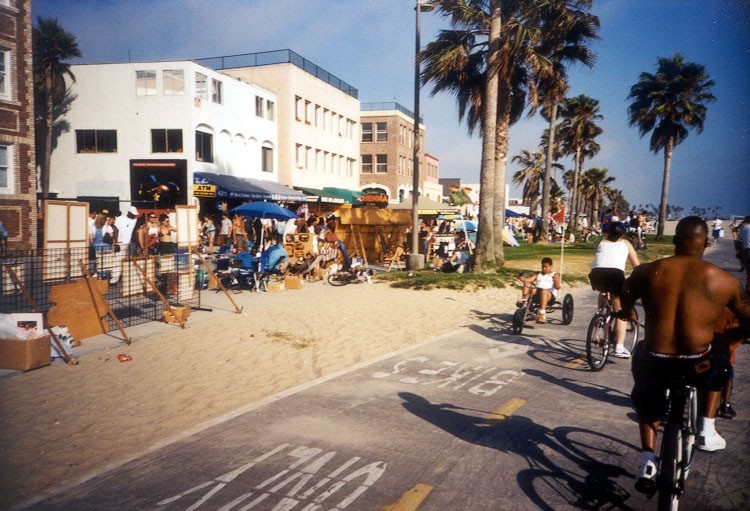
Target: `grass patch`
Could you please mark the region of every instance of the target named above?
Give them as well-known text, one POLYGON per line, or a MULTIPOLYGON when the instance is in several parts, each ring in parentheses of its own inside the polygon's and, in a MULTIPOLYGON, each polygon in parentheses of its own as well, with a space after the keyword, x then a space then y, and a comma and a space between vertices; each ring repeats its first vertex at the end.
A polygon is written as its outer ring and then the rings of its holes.
POLYGON ((316 344, 316 340, 302 337, 276 330, 272 331, 266 331, 266 333, 272 342, 276 342, 281 343, 296 349, 304 349, 316 344))
MULTIPOLYGON (((373 275, 375 281, 389 283, 392 287, 417 290, 446 289, 461 291, 470 291, 489 288, 504 288, 513 284, 519 272, 539 272, 541 265, 541 258, 546 257, 552 258, 555 271, 563 272, 563 281, 570 284, 588 284, 588 276, 596 251, 596 244, 578 243, 565 246, 561 257, 561 244, 538 243, 529 245, 523 244, 518 247, 504 247, 505 265, 492 272, 482 274, 466 273, 461 274, 436 272, 431 269, 416 271, 394 271, 373 275)), ((671 236, 666 236, 657 241, 655 236, 647 236, 647 250, 637 252, 641 263, 648 262, 672 255, 674 251, 671 236)))

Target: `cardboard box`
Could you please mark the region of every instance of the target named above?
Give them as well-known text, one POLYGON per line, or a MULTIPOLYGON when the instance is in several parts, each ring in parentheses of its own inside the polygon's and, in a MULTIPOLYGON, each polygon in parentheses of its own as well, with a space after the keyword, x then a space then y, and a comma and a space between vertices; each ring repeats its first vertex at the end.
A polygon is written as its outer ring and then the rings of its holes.
POLYGON ((36 368, 50 365, 51 358, 50 337, 48 334, 34 339, 26 340, 8 340, 0 339, 0 368, 25 371, 36 368))
POLYGON ((176 323, 180 323, 180 317, 183 322, 187 320, 190 315, 190 307, 182 306, 174 306, 171 307, 174 314, 167 309, 165 309, 162 313, 165 322, 172 324, 176 323))
POLYGON ((274 293, 279 293, 285 291, 285 285, 284 281, 274 281, 272 280, 267 282, 266 287, 267 292, 274 293))
POLYGON ((287 289, 293 289, 297 290, 303 288, 303 280, 298 276, 291 275, 287 275, 284 280, 284 284, 287 289))

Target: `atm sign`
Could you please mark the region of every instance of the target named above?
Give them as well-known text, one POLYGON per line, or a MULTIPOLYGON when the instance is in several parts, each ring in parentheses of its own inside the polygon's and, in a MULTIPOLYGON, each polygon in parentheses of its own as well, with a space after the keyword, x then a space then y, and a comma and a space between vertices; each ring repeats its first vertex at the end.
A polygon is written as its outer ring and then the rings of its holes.
POLYGON ((193 195, 196 197, 216 197, 216 185, 202 184, 193 184, 193 195))

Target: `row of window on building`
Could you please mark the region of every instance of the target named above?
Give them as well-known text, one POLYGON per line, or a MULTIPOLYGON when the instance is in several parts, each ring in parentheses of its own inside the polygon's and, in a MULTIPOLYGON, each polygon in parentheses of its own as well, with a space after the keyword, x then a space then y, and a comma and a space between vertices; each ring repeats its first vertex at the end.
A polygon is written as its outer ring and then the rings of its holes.
POLYGON ((314 172, 319 172, 337 176, 354 177, 356 164, 355 160, 342 155, 300 144, 296 144, 295 162, 298 169, 314 172))
MULTIPOLYGON (((194 77, 195 97, 211 101, 218 104, 223 104, 224 100, 223 84, 221 80, 214 78, 209 79, 205 74, 196 72, 194 77)), ((184 70, 178 69, 162 70, 162 95, 185 95, 185 87, 184 70)), ((157 70, 136 70, 136 96, 156 96, 158 93, 157 70)), ((256 95, 255 100, 255 110, 256 116, 271 121, 275 121, 275 102, 256 95)))
POLYGON ((355 137, 356 121, 347 118, 327 108, 321 106, 299 96, 295 96, 295 120, 328 132, 337 134, 350 140, 354 140, 355 137))

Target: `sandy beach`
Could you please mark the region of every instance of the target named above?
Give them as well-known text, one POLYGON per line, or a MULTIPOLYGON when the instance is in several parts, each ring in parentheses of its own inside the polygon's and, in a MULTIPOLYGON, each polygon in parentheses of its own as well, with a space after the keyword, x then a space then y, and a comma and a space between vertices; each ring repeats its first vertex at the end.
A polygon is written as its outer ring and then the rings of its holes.
POLYGON ((111 347, 81 356, 79 365, 71 366, 58 360, 50 366, 0 379, 0 510, 25 502, 154 448, 279 392, 429 339, 459 327, 482 321, 487 314, 513 310, 519 292, 514 288, 461 292, 445 290, 419 291, 394 289, 383 283, 335 288, 319 282, 281 293, 244 293, 232 296, 244 311, 236 315, 228 299, 219 293, 204 292, 203 305, 214 309, 213 313, 194 314, 183 329, 173 325, 153 324, 130 345, 110 341, 111 347), (121 363, 116 356, 122 352, 131 355, 132 361, 121 363))

